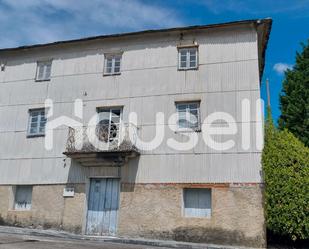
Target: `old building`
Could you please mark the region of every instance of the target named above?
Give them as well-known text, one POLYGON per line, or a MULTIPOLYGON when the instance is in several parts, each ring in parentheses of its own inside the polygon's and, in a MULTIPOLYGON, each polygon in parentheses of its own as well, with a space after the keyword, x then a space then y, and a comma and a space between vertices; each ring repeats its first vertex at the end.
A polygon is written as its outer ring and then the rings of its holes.
MULTIPOLYGON (((78 233, 166 239, 259 247, 265 247, 265 233, 261 166, 262 120, 257 114, 263 109, 258 103, 266 48, 271 26, 271 19, 261 19, 210 25, 147 31, 94 37, 76 40, 4 49, 0 49, 0 224, 61 229, 78 233), (107 122, 94 128, 102 127, 107 148, 96 148, 90 145, 86 133, 65 125, 57 126, 51 134, 53 148, 47 148, 45 140, 51 126, 45 125, 66 116, 86 126, 93 115, 103 111, 108 114, 107 122), (213 136, 214 143, 222 143, 232 139, 236 141, 228 149, 220 150, 207 145, 204 138, 208 131, 204 126, 206 117, 215 112, 224 112, 233 117, 237 132, 213 136), (157 126, 163 128, 165 139, 157 146, 140 149, 137 145, 138 138, 146 143, 156 137, 157 126), (192 148, 176 149, 170 146, 171 139, 184 143, 193 136, 192 148), (242 102, 245 98, 250 102, 249 119, 242 109, 242 102), (168 124, 168 118, 176 112, 178 119, 173 125, 168 124), (164 120, 156 125, 156 116, 159 111, 165 115, 164 120), (137 117, 137 123, 129 121, 129 115, 134 111, 137 117), (188 122, 181 117, 189 115, 196 117, 196 121, 188 122), (251 138, 249 146, 242 146, 244 136, 251 138), (127 139, 130 131, 134 133, 134 141, 127 139), (50 106, 44 106, 48 98, 50 106), (77 111, 79 105, 83 111, 77 111)), ((224 122, 218 118, 216 125, 224 127, 224 122)))

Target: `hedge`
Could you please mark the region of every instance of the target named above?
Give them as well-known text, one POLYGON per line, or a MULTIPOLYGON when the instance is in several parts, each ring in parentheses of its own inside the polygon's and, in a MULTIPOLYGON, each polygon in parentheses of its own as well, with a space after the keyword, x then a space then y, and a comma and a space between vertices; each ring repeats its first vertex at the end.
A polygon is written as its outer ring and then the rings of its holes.
POLYGON ((276 130, 271 120, 268 120, 265 131, 265 142, 262 157, 265 185, 265 203, 267 228, 275 234, 287 236, 293 240, 309 239, 309 149, 290 132, 287 130, 280 131, 276 130))

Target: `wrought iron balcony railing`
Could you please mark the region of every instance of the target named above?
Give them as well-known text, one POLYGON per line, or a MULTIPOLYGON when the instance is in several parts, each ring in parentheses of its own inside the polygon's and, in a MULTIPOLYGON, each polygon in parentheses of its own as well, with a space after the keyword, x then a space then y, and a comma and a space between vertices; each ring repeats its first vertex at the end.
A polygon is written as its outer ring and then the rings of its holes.
POLYGON ((100 124, 96 126, 80 127, 69 127, 68 137, 66 147, 66 154, 74 153, 101 152, 125 152, 138 151, 135 145, 137 138, 137 129, 136 125, 129 123, 125 124, 100 124))

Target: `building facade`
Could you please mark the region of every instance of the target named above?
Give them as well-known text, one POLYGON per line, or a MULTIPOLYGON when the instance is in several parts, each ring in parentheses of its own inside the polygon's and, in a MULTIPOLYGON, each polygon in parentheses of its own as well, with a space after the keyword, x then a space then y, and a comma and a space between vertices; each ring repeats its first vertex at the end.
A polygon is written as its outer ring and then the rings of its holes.
POLYGON ((271 19, 261 19, 221 24, 139 32, 95 37, 78 40, 0 50, 0 223, 19 226, 50 228, 92 235, 111 235, 248 246, 255 247, 265 247, 265 235, 261 157, 261 145, 263 141, 260 98, 260 85, 264 64, 264 56, 271 25, 271 19), (95 134, 108 145, 104 149, 91 145, 85 129, 78 130, 74 125, 80 123, 85 128, 94 115, 103 112, 108 117, 94 128, 95 134), (232 133, 224 134, 225 118, 216 118, 212 124, 222 130, 222 134, 213 135, 207 144, 209 115, 220 112, 229 114, 234 119, 232 133), (165 134, 157 147, 147 143, 158 136, 160 128, 165 134), (244 99, 250 103, 247 112, 243 110, 244 99), (46 145, 47 134, 52 138, 51 146, 46 145), (176 121, 169 123, 169 117, 176 113, 176 121), (137 118, 133 123, 129 117, 133 111, 137 118), (158 113, 164 115, 163 120, 157 117, 158 113), (249 145, 243 145, 249 136, 249 145), (66 125, 69 121, 75 120, 72 125, 66 125), (227 142, 228 148, 222 148, 227 142))

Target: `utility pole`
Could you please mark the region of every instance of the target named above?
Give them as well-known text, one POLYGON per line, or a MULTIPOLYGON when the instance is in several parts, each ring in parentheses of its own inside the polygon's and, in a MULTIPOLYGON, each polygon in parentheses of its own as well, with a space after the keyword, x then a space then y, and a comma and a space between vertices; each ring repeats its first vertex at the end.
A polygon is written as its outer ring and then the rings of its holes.
POLYGON ((267 77, 266 81, 266 85, 267 95, 267 105, 269 109, 271 107, 270 100, 270 93, 269 84, 269 80, 267 77))

